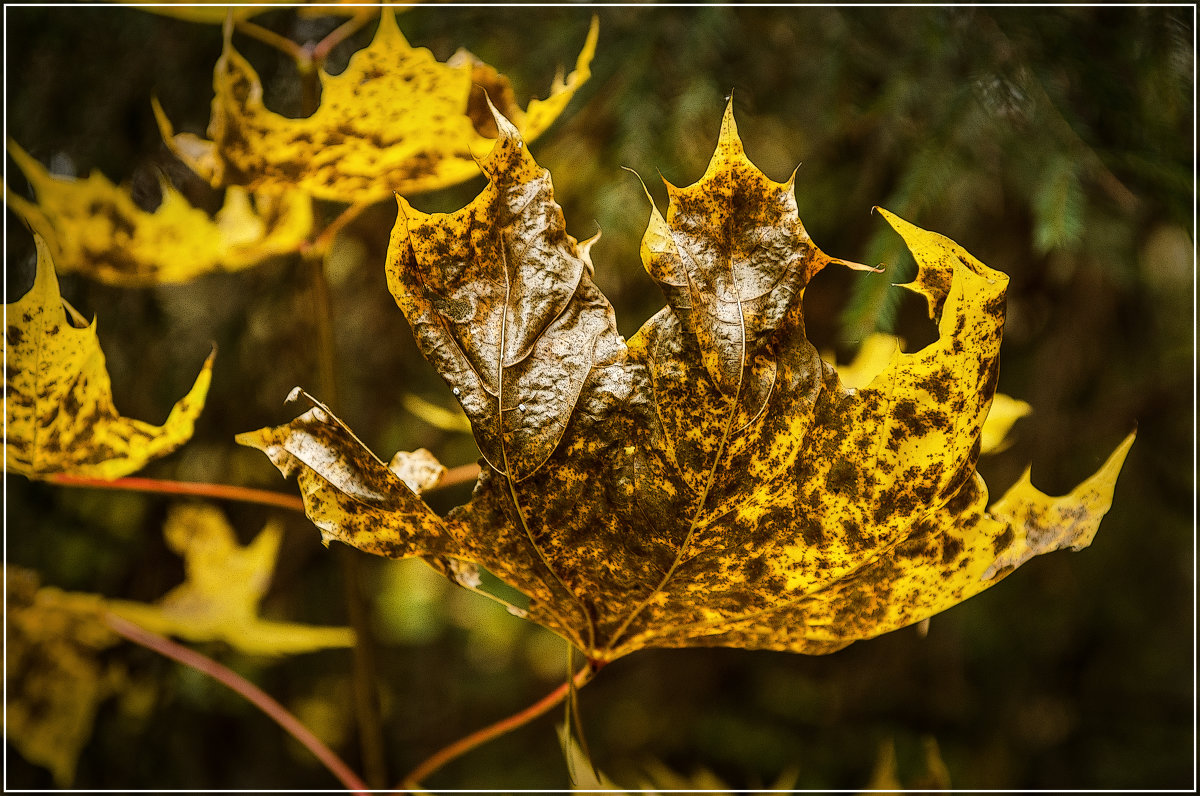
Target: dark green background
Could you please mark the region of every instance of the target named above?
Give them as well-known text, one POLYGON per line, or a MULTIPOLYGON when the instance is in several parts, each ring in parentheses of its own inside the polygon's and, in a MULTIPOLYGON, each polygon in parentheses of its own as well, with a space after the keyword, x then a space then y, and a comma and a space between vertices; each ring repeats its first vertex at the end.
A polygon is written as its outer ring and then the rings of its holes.
MULTIPOLYGON (((1139 432, 1096 542, 1086 552, 1037 558, 996 588, 934 619, 925 639, 910 628, 821 658, 735 650, 644 651, 607 667, 579 698, 596 765, 630 788, 655 760, 686 776, 707 768, 732 788, 770 784, 790 771, 798 788, 858 788, 867 785, 881 741, 896 739, 902 782, 919 781, 922 737, 936 738, 955 788, 1184 788, 1194 783, 1193 606, 1193 8, 459 8, 436 5, 404 12, 401 30, 443 60, 463 45, 511 77, 521 100, 545 95, 556 65, 572 66, 594 10, 601 22, 593 75, 564 116, 531 150, 551 172, 572 235, 605 234, 593 251, 597 276, 628 336, 662 304, 636 253, 649 210, 633 168, 665 208, 659 174, 684 186, 704 172, 730 90, 748 156, 777 181, 796 167, 799 210, 814 241, 831 256, 890 265, 883 276, 829 269, 816 278, 805 301, 811 339, 844 360, 872 328, 894 328, 917 347, 935 336, 920 300, 890 286, 912 265, 871 207, 878 204, 950 237, 1011 279, 999 389, 1033 404, 1011 449, 979 465, 996 497, 1032 462, 1035 486, 1061 494, 1089 475, 1132 427, 1139 432)), ((293 385, 315 386, 311 305, 301 264, 282 259, 239 274, 208 276, 190 285, 131 291, 64 276, 63 295, 98 321, 120 411, 158 423, 190 384, 212 340, 219 344, 214 384, 193 441, 143 474, 290 489, 261 454, 234 446, 233 434, 291 418, 282 401, 293 385)), ((6 8, 8 134, 39 159, 84 174, 97 167, 152 205, 160 170, 210 209, 218 199, 169 156, 159 139, 149 105, 156 94, 179 130, 204 132, 221 29, 121 8, 6 8)), ((430 584, 411 568, 363 557, 377 605, 392 780, 447 742, 529 704, 561 681, 566 652, 541 630, 430 584)), ((217 686, 129 644, 109 654, 145 685, 148 709, 115 699, 103 705, 75 785, 114 788, 330 787, 337 783, 262 716, 217 686)), ((386 291, 382 264, 395 207, 385 201, 350 227, 333 272, 340 396, 334 409, 379 455, 426 445, 452 466, 476 457, 471 438, 432 428, 402 408, 406 392, 449 406, 445 387, 417 353, 405 321, 386 291)), ((160 539, 169 498, 57 488, 7 476, 8 557, 64 588, 152 601, 180 580, 183 569, 160 539)), ((558 712, 449 764, 428 787, 563 787, 569 780, 553 731, 558 712)), ((344 623, 338 568, 305 518, 293 514, 266 613, 311 622, 344 623)), ((316 696, 344 708, 349 656, 335 651, 264 662, 212 645, 206 651, 247 674, 290 707, 316 696)), ((263 71, 269 107, 294 114, 299 98, 291 62, 241 35, 235 43, 263 71)), ((9 300, 31 280, 31 238, 9 213, 6 255, 9 300)), ((280 9, 256 21, 297 40, 317 40, 337 23, 280 9)), ((423 210, 460 208, 483 185, 480 181, 412 200, 423 210)), ((8 748, 8 786, 50 786, 50 777, 8 748)), ((261 529, 267 509, 225 505, 243 541, 261 529)), ((373 24, 333 54, 332 69, 369 40, 373 24)), ((467 498, 465 489, 435 499, 441 511, 467 498)), ((357 765, 352 736, 338 748, 357 765)), ((9 185, 25 189, 10 160, 9 185)))

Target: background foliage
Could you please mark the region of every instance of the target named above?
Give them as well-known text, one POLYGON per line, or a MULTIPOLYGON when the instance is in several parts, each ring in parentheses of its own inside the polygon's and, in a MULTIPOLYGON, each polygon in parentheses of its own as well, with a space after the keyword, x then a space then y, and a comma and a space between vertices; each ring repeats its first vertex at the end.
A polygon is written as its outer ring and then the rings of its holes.
MULTIPOLYGON (((826 270, 807 291, 809 338, 842 361, 871 328, 894 328, 915 347, 934 337, 921 300, 885 286, 904 280, 908 262, 870 207, 876 203, 952 238, 1012 279, 999 389, 1034 405, 1011 449, 979 466, 996 496, 1032 461, 1035 485, 1054 494, 1074 486, 1135 424, 1139 434, 1096 542, 1083 554, 1040 557, 997 588, 933 619, 927 638, 907 629, 823 658, 732 650, 646 651, 611 665, 580 696, 596 764, 630 786, 653 760, 687 775, 706 767, 735 788, 769 784, 790 768, 800 788, 857 788, 867 783, 880 743, 895 738, 902 780, 923 770, 922 738, 935 736, 956 788, 1187 787, 1192 771, 1192 413, 1194 15, 1186 8, 465 8, 415 7, 398 19, 406 37, 444 59, 462 45, 512 77, 520 100, 545 93, 556 66, 572 64, 594 9, 602 26, 592 78, 557 125, 531 149, 552 174, 571 234, 583 239, 600 227, 596 275, 628 336, 662 304, 636 256, 648 212, 634 168, 665 207, 656 172, 683 186, 704 172, 731 88, 748 156, 777 181, 798 164, 798 209, 816 243, 832 256, 890 265, 884 276, 826 270)), ((262 454, 233 445, 233 434, 291 418, 281 401, 293 386, 315 383, 311 301, 298 261, 281 259, 250 271, 148 290, 119 289, 64 276, 62 293, 86 315, 97 314, 120 411, 158 423, 217 341, 214 386, 192 442, 144 474, 287 489, 262 454)), ((180 130, 203 132, 221 31, 129 8, 8 8, 5 21, 8 135, 59 172, 103 171, 152 207, 161 170, 195 202, 214 210, 221 198, 174 161, 160 141, 149 103, 156 94, 180 130)), ((447 584, 417 564, 371 559, 391 767, 396 778, 441 745, 530 703, 566 676, 562 642, 447 584)), ((333 781, 266 719, 215 684, 129 644, 110 651, 128 667, 135 687, 103 707, 75 780, 80 787, 321 788, 333 781)), ((452 405, 386 290, 382 265, 395 205, 384 201, 350 226, 331 258, 341 390, 335 410, 380 455, 425 445, 452 466, 476 457, 472 438, 429 425, 405 409, 406 394, 452 405)), ((37 569, 53 586, 153 601, 181 579, 181 562, 161 542, 169 498, 59 488, 6 475, 8 560, 37 569)), ((234 655, 214 644, 207 650, 262 684, 355 761, 344 650, 273 661, 234 655)), ((549 717, 453 762, 427 784, 434 787, 562 787, 567 773, 549 717)), ((304 517, 291 516, 265 613, 343 624, 339 570, 304 517)), ((242 36, 237 45, 264 75, 268 107, 293 114, 300 103, 292 62, 242 36)), ((9 213, 5 251, 9 300, 32 282, 32 238, 9 213)), ((255 20, 298 41, 317 39, 338 23, 279 9, 255 20)), ((481 180, 412 200, 424 211, 461 208, 483 185, 481 180)), ((9 786, 38 788, 52 780, 7 749, 9 786)), ((266 508, 224 505, 244 543, 266 522, 266 508)), ((330 59, 335 70, 371 36, 371 24, 330 59)), ((465 491, 430 497, 437 509, 463 501, 465 491)), ((8 184, 24 189, 9 161, 8 184)))

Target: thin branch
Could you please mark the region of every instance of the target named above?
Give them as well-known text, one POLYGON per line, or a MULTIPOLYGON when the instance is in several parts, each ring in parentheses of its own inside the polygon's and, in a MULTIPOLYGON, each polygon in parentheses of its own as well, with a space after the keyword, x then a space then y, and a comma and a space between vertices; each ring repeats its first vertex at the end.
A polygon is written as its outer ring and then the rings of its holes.
POLYGON ((469 483, 477 480, 480 474, 480 466, 476 463, 470 463, 448 469, 436 485, 422 492, 427 493, 465 483, 469 483))
POLYGON ((366 209, 379 202, 377 200, 362 202, 356 202, 345 208, 314 240, 301 246, 301 253, 307 257, 311 257, 321 260, 328 251, 336 235, 366 209))
POLYGON ((339 546, 335 552, 343 578, 345 599, 349 623, 355 632, 355 644, 352 651, 353 673, 353 691, 360 749, 365 779, 373 789, 383 788, 388 780, 386 755, 378 683, 377 655, 370 623, 370 604, 362 589, 362 570, 358 552, 346 546, 339 546))
MULTIPOLYGON (((337 557, 343 580, 348 620, 355 633, 355 643, 352 650, 353 672, 354 713, 366 781, 374 788, 383 787, 387 781, 385 741, 383 733, 375 647, 370 619, 369 601, 360 586, 362 580, 360 559, 346 548, 340 548, 337 557)), ((324 249, 309 248, 303 255, 303 264, 308 268, 310 289, 313 302, 317 358, 317 382, 322 395, 333 404, 337 401, 338 387, 335 363, 336 359, 333 296, 324 264, 324 249)))
POLYGON ((528 723, 553 709, 562 702, 574 688, 580 688, 588 683, 602 664, 587 664, 568 680, 534 704, 510 716, 460 739, 443 748, 428 758, 407 775, 397 788, 414 790, 421 788, 420 782, 449 762, 485 743, 528 723))
POLYGON ((311 57, 304 47, 281 35, 248 20, 238 20, 234 22, 236 30, 260 41, 284 53, 296 61, 297 65, 302 67, 305 62, 311 63, 311 57))
POLYGON ((311 56, 314 62, 322 65, 332 50, 359 30, 371 19, 376 15, 376 9, 358 9, 353 17, 347 20, 314 46, 311 50, 311 56))
POLYGON ((303 503, 300 497, 273 491, 217 483, 176 481, 137 477, 127 477, 109 480, 65 474, 55 474, 45 477, 48 482, 64 486, 86 487, 155 493, 205 497, 252 503, 303 512, 303 503))
POLYGON ((325 402, 336 405, 338 401, 335 364, 334 327, 334 316, 332 292, 323 263, 323 252, 316 249, 309 249, 304 255, 304 266, 308 269, 309 287, 312 303, 316 336, 317 362, 317 382, 319 386, 319 393, 325 402))
MULTIPOLYGON (((45 476, 46 481, 60 486, 94 488, 149 493, 203 497, 249 503, 304 512, 303 500, 298 496, 275 491, 217 483, 181 481, 140 477, 126 477, 110 480, 61 473, 45 476)), ((449 469, 438 484, 425 491, 427 493, 474 481, 478 476, 480 471, 478 463, 469 463, 449 469)))
POLYGON ((227 667, 195 651, 149 631, 112 613, 106 613, 104 617, 106 625, 118 635, 209 676, 241 695, 274 721, 304 746, 348 789, 355 792, 365 792, 367 787, 357 774, 291 713, 278 702, 255 685, 227 667))

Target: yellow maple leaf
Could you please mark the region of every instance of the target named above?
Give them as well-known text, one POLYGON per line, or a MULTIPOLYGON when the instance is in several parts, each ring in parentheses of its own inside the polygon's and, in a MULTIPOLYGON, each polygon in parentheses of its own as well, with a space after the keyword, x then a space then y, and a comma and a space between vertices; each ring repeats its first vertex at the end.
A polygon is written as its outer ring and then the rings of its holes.
MULTIPOLYGON (((890 334, 875 333, 863 340, 854 358, 848 363, 835 365, 843 386, 856 389, 868 386, 875 377, 887 367, 894 354, 903 348, 903 340, 890 334)), ((981 453, 997 453, 1012 444, 1008 434, 1014 422, 1032 412, 1032 408, 1028 403, 1001 393, 996 393, 982 428, 980 437, 981 453)))
POLYGON ((152 459, 168 454, 190 438, 209 389, 214 352, 208 356, 192 388, 173 408, 162 427, 121 416, 113 405, 110 381, 96 331, 96 320, 89 324, 61 297, 52 259, 46 243, 36 234, 37 264, 33 288, 20 299, 6 306, 6 450, 8 471, 38 479, 59 473, 114 480, 137 470, 152 459))
POLYGON ((981 432, 980 442, 981 446, 981 453, 997 453, 1009 447, 1012 442, 1009 432, 1016 421, 1032 413, 1032 406, 1026 402, 998 392, 994 398, 981 432))
POLYGON ((168 546, 185 558, 186 581, 165 595, 156 605, 119 600, 108 601, 111 612, 155 633, 175 636, 197 642, 223 641, 243 652, 258 655, 292 654, 332 647, 346 647, 354 645, 353 630, 343 627, 330 627, 266 620, 258 615, 258 604, 266 594, 284 529, 277 523, 268 524, 250 544, 242 548, 221 511, 207 505, 180 505, 173 508, 163 529, 168 546))
POLYGON ((101 702, 113 693, 113 679, 98 655, 119 640, 103 623, 104 600, 97 595, 67 593, 52 587, 40 587, 36 573, 6 564, 6 644, 5 649, 6 737, 27 761, 50 769, 59 788, 70 787, 81 750, 91 736, 96 712, 101 702))
POLYGON ((392 192, 416 193, 453 185, 478 174, 475 161, 489 150, 494 134, 485 99, 485 93, 513 118, 529 141, 537 137, 560 115, 575 92, 588 78, 599 28, 594 21, 572 74, 556 78, 548 99, 531 101, 526 111, 519 109, 507 79, 463 50, 446 63, 438 62, 429 50, 408 45, 389 7, 381 15, 379 27, 370 45, 353 56, 345 70, 336 76, 321 72, 321 104, 309 117, 292 120, 264 107, 262 83, 252 66, 232 46, 232 27, 226 25, 224 49, 214 71, 214 96, 207 140, 188 133, 177 134, 157 102, 154 109, 164 138, 177 156, 214 186, 230 185, 297 187, 317 198, 361 203, 388 196, 392 192))
POLYGON ((793 183, 768 180, 745 156, 729 105, 713 159, 700 181, 687 188, 667 185, 670 204, 665 216, 652 207, 641 256, 668 302, 627 344, 618 334, 612 308, 593 282, 589 246, 568 235, 546 171, 533 161, 514 126, 496 113, 501 138, 480 164, 490 182, 471 204, 452 214, 422 214, 400 199, 387 262, 388 286, 413 328, 418 346, 443 377, 470 420, 485 463, 471 500, 442 519, 406 488, 327 410, 309 412, 288 425, 240 435, 238 441, 264 449, 284 474, 298 473, 309 513, 325 535, 378 555, 464 561, 485 567, 531 598, 527 616, 567 638, 593 661, 608 661, 645 647, 729 646, 820 654, 923 620, 995 584, 1031 555, 1087 545, 1107 509, 1132 433, 1074 494, 1054 499, 1021 482, 989 510, 987 488, 975 469, 982 431, 995 394, 1007 279, 948 239, 879 210, 912 251, 919 271, 907 288, 925 297, 940 337, 914 354, 895 350, 865 385, 849 389, 805 337, 803 297, 810 278, 829 264, 863 268, 820 252, 798 218, 793 183))
POLYGON ((83 179, 55 176, 14 142, 9 142, 10 153, 33 187, 37 201, 31 202, 6 189, 8 203, 49 244, 59 271, 76 272, 113 285, 134 286, 185 282, 212 271, 250 268, 269 257, 298 250, 313 228, 311 199, 296 190, 277 194, 263 190, 252 197, 243 187, 228 187, 223 207, 214 218, 189 203, 175 188, 162 181, 162 202, 154 212, 143 211, 134 202, 127 188, 119 188, 98 171, 83 179))

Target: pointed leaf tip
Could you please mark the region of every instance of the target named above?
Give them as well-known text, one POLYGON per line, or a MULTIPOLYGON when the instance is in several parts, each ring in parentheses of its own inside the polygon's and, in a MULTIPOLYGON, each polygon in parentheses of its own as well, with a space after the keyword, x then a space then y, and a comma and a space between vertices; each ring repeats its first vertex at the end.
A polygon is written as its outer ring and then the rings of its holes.
POLYGON ((985 580, 1001 577, 1035 556, 1062 549, 1081 550, 1092 544, 1102 519, 1111 507, 1115 486, 1123 464, 1136 436, 1136 431, 1129 434, 1107 458, 1103 465, 1091 476, 1066 495, 1056 497, 1045 494, 1032 485, 1030 468, 988 511, 999 521, 1005 524, 1005 545, 981 577, 985 580))
POLYGON ((150 460, 170 453, 189 439, 206 399, 215 352, 210 353, 189 392, 178 401, 161 427, 121 416, 113 405, 111 385, 94 322, 87 323, 62 299, 48 243, 35 235, 38 260, 33 289, 7 306, 6 353, 6 451, 9 470, 33 479, 65 474, 113 480, 138 470, 150 460))

